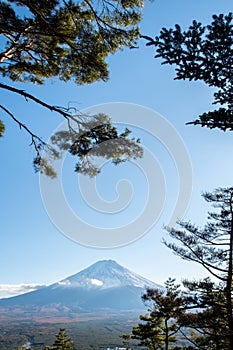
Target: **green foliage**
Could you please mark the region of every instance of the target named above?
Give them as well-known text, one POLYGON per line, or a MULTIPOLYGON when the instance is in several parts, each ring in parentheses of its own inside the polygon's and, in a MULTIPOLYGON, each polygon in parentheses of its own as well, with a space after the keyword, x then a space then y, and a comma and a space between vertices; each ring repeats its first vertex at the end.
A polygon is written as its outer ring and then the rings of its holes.
POLYGON ((169 278, 165 283, 165 289, 147 289, 147 292, 141 298, 148 307, 148 314, 140 316, 140 320, 144 322, 132 328, 132 333, 129 335, 125 335, 122 337, 139 340, 138 346, 145 346, 149 349, 155 350, 158 349, 169 349, 172 344, 176 343, 177 340, 175 335, 180 330, 180 325, 178 321, 185 311, 186 300, 183 298, 181 290, 179 289, 179 285, 176 285, 174 279, 169 278))
POLYGON ((183 325, 192 329, 191 336, 192 343, 196 344, 197 347, 208 350, 225 350, 229 349, 229 325, 227 321, 226 296, 224 286, 220 284, 218 285, 210 280, 210 278, 199 281, 184 281, 184 285, 189 291, 189 303, 196 307, 196 311, 183 316, 182 321, 183 325))
POLYGON ((47 346, 46 345, 45 350, 73 350, 74 348, 74 344, 72 340, 67 336, 66 331, 64 328, 61 328, 59 332, 56 336, 56 339, 53 345, 51 346, 47 346))
MULTIPOLYGON (((208 307, 199 317, 210 320, 215 314, 215 321, 218 319, 216 315, 219 314, 221 321, 216 327, 223 327, 222 331, 225 336, 225 344, 229 345, 225 348, 231 350, 233 346, 233 279, 233 229, 233 187, 228 188, 220 188, 211 193, 204 193, 203 196, 206 201, 212 203, 216 211, 208 213, 208 220, 206 225, 202 228, 196 226, 188 222, 179 222, 180 230, 173 228, 167 228, 169 235, 179 243, 172 243, 165 241, 165 244, 177 255, 185 260, 195 262, 199 264, 207 270, 209 274, 221 281, 221 285, 215 293, 211 291, 214 287, 213 283, 209 281, 187 284, 188 286, 197 290, 201 290, 202 303, 208 307), (222 320, 225 326, 221 324, 222 320)), ((208 327, 213 330, 204 333, 209 336, 217 334, 214 326, 209 323, 208 327)))
POLYGON ((34 134, 22 123, 18 122, 20 126, 26 129, 31 136, 31 144, 35 147, 36 155, 33 162, 35 172, 39 172, 48 176, 53 179, 57 176, 53 163, 61 157, 63 152, 67 151, 78 159, 75 169, 78 172, 93 177, 100 173, 100 168, 95 164, 95 160, 99 157, 105 158, 107 160, 111 160, 114 165, 117 165, 131 159, 141 158, 143 155, 143 149, 140 145, 140 139, 129 138, 130 130, 126 128, 123 133, 118 132, 107 115, 100 114, 95 116, 87 116, 71 117, 72 121, 76 120, 73 127, 69 120, 67 124, 67 130, 63 130, 55 133, 51 138, 51 144, 48 144, 34 134), (80 120, 82 117, 82 123, 80 120))
POLYGON ((182 31, 179 25, 175 25, 175 29, 169 29, 163 28, 158 36, 153 39, 144 35, 143 37, 148 40, 147 45, 154 45, 156 48, 156 58, 163 58, 162 64, 167 64, 174 65, 176 69, 176 75, 175 79, 182 80, 198 80, 202 81, 209 86, 218 89, 214 93, 214 104, 219 104, 223 106, 217 110, 211 111, 200 115, 198 119, 188 124, 205 126, 209 128, 218 128, 224 131, 228 130, 233 130, 233 125, 232 121, 233 115, 233 100, 232 77, 233 55, 233 25, 232 21, 233 17, 232 12, 227 15, 214 15, 212 24, 205 26, 194 20, 192 24, 186 31, 182 31))
POLYGON ((122 339, 122 343, 125 347, 126 346, 127 349, 131 349, 130 348, 131 335, 129 334, 124 334, 119 337, 122 339))
MULTIPOLYGON (((27 82, 41 84, 48 78, 55 77, 66 82, 72 80, 79 85, 101 80, 106 81, 109 75, 106 59, 108 55, 124 48, 134 46, 139 36, 138 23, 142 17, 141 0, 127 0, 122 1, 108 0, 98 1, 86 0, 82 1, 70 0, 33 1, 23 0, 0 1, 0 22, 1 32, 0 75, 14 82, 27 82)), ((83 116, 78 113, 76 117, 69 109, 53 106, 20 89, 0 83, 0 88, 23 96, 27 101, 31 100, 49 110, 54 111, 65 118, 69 127, 71 122, 76 118, 77 131, 69 133, 73 143, 68 148, 71 154, 79 158, 75 171, 94 176, 100 171, 90 160, 87 156, 88 149, 93 151, 93 156, 102 156, 108 159, 113 158, 113 163, 116 164, 142 153, 136 141, 128 138, 128 130, 119 135, 109 119, 96 130, 87 128, 91 120, 83 120, 83 116), (111 140, 106 147, 99 147, 104 139, 111 140)), ((31 136, 31 145, 35 148, 36 156, 33 164, 35 170, 54 178, 56 174, 49 161, 58 158, 61 150, 51 148, 4 106, 0 104, 0 108, 24 130, 31 136), (42 150, 48 152, 47 156, 42 156, 42 150)), ((55 135, 53 139, 62 145, 62 137, 68 138, 64 135, 55 135)), ((0 138, 4 130, 3 125, 0 121, 0 138)))
POLYGON ((5 130, 5 127, 2 121, 0 119, 0 139, 3 135, 5 130))
POLYGON ((117 165, 130 159, 135 159, 143 156, 143 150, 140 145, 140 141, 133 138, 129 138, 130 132, 127 128, 121 133, 118 132, 106 114, 99 114, 95 116, 82 116, 82 123, 80 122, 80 118, 75 122, 73 117, 73 122, 67 129, 56 132, 51 138, 52 146, 46 149, 47 158, 41 157, 40 154, 35 158, 34 163, 35 170, 45 174, 51 177, 55 177, 56 174, 50 164, 50 161, 58 159, 62 154, 62 152, 67 151, 78 159, 77 160, 75 170, 80 173, 94 177, 101 171, 95 163, 95 161, 99 156, 107 160, 111 160, 114 165, 117 165))
MULTIPOLYGON (((33 350, 44 350, 45 346, 49 344, 53 344, 55 339, 54 335, 59 333, 59 328, 66 328, 67 332, 72 340, 74 341, 76 350, 86 350, 101 349, 109 347, 118 347, 122 344, 118 336, 124 332, 130 332, 132 323, 135 324, 138 316, 136 312, 131 314, 127 313, 124 315, 120 314, 116 316, 104 315, 102 319, 97 319, 95 314, 92 315, 92 319, 86 321, 86 315, 78 313, 74 316, 73 312, 70 319, 63 319, 63 323, 59 320, 50 322, 47 318, 42 316, 39 322, 34 322, 30 316, 27 320, 18 319, 14 314, 14 322, 2 321, 0 325, 0 349, 9 350, 14 350, 31 340, 33 350), (80 322, 80 317, 84 320, 80 322)), ((137 350, 136 345, 129 347, 133 350, 137 350)))
POLYGON ((208 220, 206 225, 202 228, 192 224, 191 222, 178 222, 181 229, 177 230, 173 228, 166 228, 170 236, 179 242, 179 244, 175 244, 164 241, 165 244, 176 254, 186 260, 196 262, 202 265, 207 271, 220 280, 226 282, 228 278, 229 268, 232 262, 231 249, 232 235, 231 226, 233 222, 233 215, 231 207, 232 206, 233 188, 220 188, 211 193, 204 193, 203 197, 207 202, 211 202, 216 209, 215 212, 208 213, 208 220))
POLYGON ((28 81, 35 83, 42 84, 45 78, 57 76, 62 80, 66 81, 73 79, 77 84, 90 83, 97 80, 106 80, 108 76, 108 70, 105 60, 108 55, 125 46, 133 46, 139 34, 137 24, 141 18, 140 0, 123 1, 113 1, 94 2, 90 0, 78 1, 67 0, 61 2, 57 0, 45 1, 30 1, 12 0, 0 2, 0 24, 5 46, 0 55, 0 72, 4 77, 8 77, 13 81, 28 81))

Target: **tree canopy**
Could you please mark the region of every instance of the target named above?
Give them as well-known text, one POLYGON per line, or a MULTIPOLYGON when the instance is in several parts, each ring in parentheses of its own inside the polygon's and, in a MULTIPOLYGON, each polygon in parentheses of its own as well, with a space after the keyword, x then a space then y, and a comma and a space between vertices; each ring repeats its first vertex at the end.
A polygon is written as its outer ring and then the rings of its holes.
MULTIPOLYGON (((104 1, 98 2, 87 0, 81 1, 67 0, 36 1, 20 0, 0 1, 0 34, 1 38, 0 69, 1 76, 6 79, 6 83, 0 83, 0 89, 20 95, 28 101, 33 101, 47 109, 54 111, 63 116, 68 122, 75 121, 78 131, 84 126, 85 116, 76 111, 52 105, 23 90, 8 84, 9 80, 15 84, 19 82, 27 82, 35 84, 43 84, 46 79, 54 77, 66 82, 72 80, 78 85, 87 84, 100 80, 106 81, 109 76, 108 66, 106 62, 107 56, 125 47, 133 48, 139 36, 138 22, 141 18, 141 0, 104 1)), ((6 105, 1 104, 0 108, 4 114, 13 119, 23 129, 29 134, 36 153, 36 157, 34 163, 36 170, 41 170, 49 175, 55 176, 51 169, 44 170, 47 165, 47 160, 42 157, 41 153, 46 147, 45 142, 16 116, 10 110, 6 105)), ((115 138, 127 139, 129 133, 118 134, 116 130, 112 125, 110 120, 106 123, 106 119, 99 131, 99 138, 101 138, 101 132, 115 134, 115 138)), ((4 124, 0 120, 0 137, 4 131, 4 124)), ((131 140, 131 147, 137 146, 135 142, 131 140)), ((116 163, 119 163, 119 153, 116 157, 116 163)), ((76 167, 76 170, 81 171, 84 167, 76 167)), ((91 120, 89 115, 87 121, 88 126, 91 120)), ((52 155, 58 156, 58 153, 53 151, 52 155)), ((86 168, 83 173, 89 173, 86 168)), ((93 116, 94 121, 97 116, 93 116)))
POLYGON ((142 298, 148 308, 148 314, 139 316, 142 322, 132 328, 131 334, 126 334, 121 337, 129 344, 130 339, 137 339, 139 346, 145 346, 150 350, 163 349, 171 349, 231 350, 233 346, 233 272, 232 268, 233 254, 233 187, 228 188, 218 188, 212 193, 204 193, 202 197, 216 209, 208 214, 207 224, 203 228, 195 225, 190 222, 179 222, 179 228, 167 228, 169 239, 163 241, 173 252, 184 260, 198 263, 206 270, 211 277, 191 281, 187 279, 182 281, 184 289, 180 289, 173 278, 167 280, 164 288, 147 289, 142 298), (185 346, 177 342, 177 334, 183 338, 185 346), (215 281, 211 280, 213 276, 215 281))
POLYGON ((225 14, 213 15, 213 20, 211 24, 204 26, 199 21, 194 20, 191 26, 184 32, 177 23, 174 29, 163 28, 158 36, 154 38, 143 36, 147 41, 148 46, 154 45, 156 49, 156 58, 162 58, 162 64, 174 65, 176 72, 175 80, 198 80, 202 81, 210 87, 215 87, 214 98, 214 104, 221 104, 220 108, 212 111, 206 112, 201 115, 195 120, 187 124, 200 125, 204 127, 213 128, 218 128, 224 131, 229 130, 233 131, 233 91, 232 87, 233 77, 232 73, 233 61, 233 13, 225 14))
MULTIPOLYGON (((225 327, 221 331, 224 336, 225 342, 229 350, 233 348, 233 188, 220 188, 211 193, 204 193, 203 198, 212 205, 216 210, 208 213, 208 220, 206 225, 202 228, 195 225, 189 222, 179 222, 180 229, 172 228, 167 229, 170 237, 178 243, 165 241, 165 243, 174 253, 182 258, 182 259, 200 264, 212 277, 216 278, 220 281, 221 285, 216 289, 215 285, 211 282, 190 283, 186 282, 186 285, 192 290, 203 290, 207 291, 217 289, 218 292, 212 294, 212 303, 211 312, 216 314, 216 307, 219 315, 224 314, 226 322, 225 327), (215 310, 212 308, 215 304, 215 310), (221 308, 222 312, 218 312, 221 308)), ((211 299, 209 293, 207 305, 211 299)), ((203 299, 203 293, 201 295, 203 299)))
POLYGON ((74 350, 74 343, 67 334, 65 329, 64 328, 60 328, 59 332, 56 336, 56 340, 55 340, 53 345, 51 346, 47 346, 46 345, 45 350, 74 350))
POLYGON ((183 315, 182 319, 180 319, 182 326, 190 330, 189 334, 185 334, 182 332, 191 343, 195 345, 195 349, 197 348, 209 350, 226 350, 230 349, 229 336, 229 326, 227 318, 226 298, 225 285, 221 283, 218 284, 213 282, 209 277, 199 281, 190 281, 186 280, 182 283, 186 287, 187 299, 189 303, 189 308, 193 310, 193 311, 183 315))
POLYGON ((81 1, 64 0, 38 1, 18 0, 0 1, 0 19, 1 35, 4 42, 0 56, 0 72, 3 77, 8 77, 13 81, 28 81, 41 84, 45 78, 57 76, 62 80, 66 81, 73 79, 77 84, 90 83, 97 80, 106 80, 108 76, 108 70, 105 59, 109 53, 113 53, 120 48, 134 45, 138 34, 137 22, 141 19, 139 8, 140 0, 118 1, 109 1, 95 2, 87 0, 81 1))
POLYGON ((178 321, 181 316, 185 311, 186 300, 183 298, 180 286, 176 284, 174 279, 169 278, 165 283, 165 288, 148 288, 145 294, 143 294, 142 299, 145 304, 148 308, 148 313, 144 315, 140 315, 140 319, 142 322, 132 328, 132 333, 128 335, 126 334, 121 337, 124 339, 135 339, 138 341, 138 345, 143 347, 146 346, 149 350, 163 349, 167 350, 174 347, 177 340, 176 335, 180 328, 181 327, 178 321))

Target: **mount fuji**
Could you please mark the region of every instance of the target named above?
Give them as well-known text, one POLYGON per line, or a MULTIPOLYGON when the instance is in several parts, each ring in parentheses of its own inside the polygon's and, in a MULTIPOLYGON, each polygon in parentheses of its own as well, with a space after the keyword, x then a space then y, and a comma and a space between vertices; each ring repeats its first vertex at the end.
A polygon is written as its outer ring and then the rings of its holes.
POLYGON ((147 287, 152 288, 162 288, 159 285, 131 271, 112 260, 103 260, 97 262, 89 267, 76 274, 62 280, 49 286, 44 287, 32 292, 26 293, 18 296, 5 299, 0 299, 0 308, 3 313, 17 310, 27 314, 46 313, 57 315, 66 314, 73 314, 89 312, 105 312, 138 310, 145 309, 141 300, 141 296, 147 287))
POLYGON ((103 290, 113 288, 117 288, 127 286, 132 286, 141 288, 145 289, 145 287, 155 287, 155 283, 150 281, 135 273, 125 268, 112 260, 102 260, 104 261, 99 261, 84 270, 57 283, 53 285, 53 288, 57 288, 60 286, 81 287, 88 290, 97 288, 103 290))

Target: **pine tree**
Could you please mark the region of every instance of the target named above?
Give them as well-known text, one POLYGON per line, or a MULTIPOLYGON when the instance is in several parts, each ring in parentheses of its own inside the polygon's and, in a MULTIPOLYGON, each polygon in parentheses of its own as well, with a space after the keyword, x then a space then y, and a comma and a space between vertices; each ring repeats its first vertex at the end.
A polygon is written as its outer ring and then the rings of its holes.
POLYGON ((0 2, 0 17, 1 33, 3 41, 3 48, 0 54, 0 72, 3 77, 7 77, 14 81, 28 81, 34 83, 42 84, 45 78, 57 76, 62 80, 66 81, 73 79, 77 84, 90 83, 97 80, 106 80, 108 76, 108 71, 105 59, 109 53, 114 53, 117 49, 127 46, 132 46, 139 34, 137 24, 141 17, 140 0, 124 1, 104 1, 98 4, 88 0, 81 2, 71 0, 62 2, 57 0, 45 1, 12 0, 0 2))
POLYGON ((186 337, 199 348, 209 350, 225 350, 229 349, 229 331, 226 310, 226 297, 224 287, 221 283, 219 284, 213 283, 209 277, 201 281, 190 281, 186 280, 183 282, 188 291, 189 307, 195 309, 195 311, 188 314, 184 314, 180 321, 182 325, 189 328, 191 335, 186 337))
POLYGON ((153 45, 156 49, 156 58, 162 58, 162 64, 166 64, 173 65, 176 70, 176 80, 199 80, 211 87, 215 87, 217 90, 214 94, 214 104, 221 104, 220 108, 216 110, 203 113, 198 119, 187 124, 199 125, 210 128, 218 128, 224 131, 229 130, 233 130, 233 99, 232 78, 233 56, 233 13, 225 14, 213 15, 213 20, 211 24, 205 26, 195 20, 190 27, 184 32, 177 23, 174 29, 169 29, 163 28, 158 36, 154 39, 144 35, 143 37, 148 41, 147 45, 153 45))
POLYGON ((178 285, 176 285, 174 279, 169 278, 165 283, 165 289, 147 289, 147 292, 141 298, 148 307, 148 314, 140 316, 140 320, 144 323, 139 323, 138 326, 133 327, 130 337, 139 341, 139 346, 145 346, 149 349, 155 350, 158 349, 163 349, 168 350, 171 346, 171 344, 176 344, 176 335, 181 327, 178 321, 185 311, 186 301, 183 297, 178 285))
MULTIPOLYGON (((130 139, 129 136, 131 132, 127 127, 122 133, 119 133, 116 128, 112 124, 107 115, 103 114, 100 114, 94 118, 85 118, 85 123, 77 129, 76 125, 68 130, 60 131, 54 134, 51 139, 53 144, 53 150, 59 154, 59 152, 67 150, 78 159, 75 170, 80 173, 94 177, 100 172, 99 168, 94 164, 94 159, 98 157, 103 157, 108 160, 112 160, 113 165, 117 165, 130 159, 135 159, 143 156, 143 151, 140 145, 140 140, 130 139)), ((39 169, 35 169, 38 171, 42 171, 41 163, 39 169)))
MULTIPOLYGON (((226 323, 223 332, 225 336, 225 341, 229 350, 233 349, 233 296, 232 292, 233 282, 232 276, 233 276, 232 266, 233 258, 233 187, 228 188, 220 188, 211 193, 204 193, 203 196, 206 201, 212 203, 216 211, 208 213, 208 220, 206 225, 202 228, 196 226, 188 222, 179 222, 180 230, 173 228, 167 228, 170 237, 176 240, 178 244, 165 241, 165 244, 177 255, 185 260, 195 262, 199 264, 211 275, 219 280, 221 284, 214 294, 208 293, 207 305, 211 301, 210 297, 214 297, 214 302, 209 310, 216 315, 216 308, 223 311, 219 315, 225 314, 226 323)), ((201 288, 206 292, 209 287, 207 282, 204 289, 203 288, 203 282, 196 283, 192 282, 185 285, 197 290, 201 288)), ((203 292, 200 298, 204 298, 203 292)), ((219 322, 219 327, 222 325, 219 322)))
POLYGON ((74 344, 72 340, 67 336, 66 331, 65 329, 61 328, 59 332, 56 336, 56 339, 53 345, 51 346, 47 346, 46 345, 45 350, 74 350, 74 344))
MULTIPOLYGON (((80 1, 74 0, 63 1, 55 0, 47 1, 12 0, 8 1, 0 1, 0 35, 1 41, 0 64, 0 75, 7 80, 0 83, 0 88, 7 92, 20 95, 27 101, 32 101, 49 110, 55 112, 67 120, 68 130, 75 129, 69 125, 74 122, 78 130, 75 141, 81 128, 86 130, 90 120, 90 116, 85 116, 77 110, 52 105, 21 89, 17 88, 16 82, 28 82, 34 84, 43 84, 46 79, 54 77, 66 82, 72 80, 78 85, 87 84, 100 80, 106 81, 110 75, 106 61, 107 56, 126 47, 130 48, 134 46, 139 36, 138 24, 141 18, 142 11, 141 6, 141 0, 108 1, 104 0, 100 2, 89 0, 80 1), (14 86, 6 84, 10 79, 14 86)), ((58 151, 49 146, 34 132, 15 115, 11 112, 8 106, 0 104, 0 108, 4 114, 12 119, 25 131, 30 135, 31 143, 36 153, 34 164, 35 169, 52 177, 56 175, 48 160, 49 158, 56 159, 59 155, 58 151), (48 154, 47 158, 42 158, 42 152, 45 148, 48 154)), ((100 138, 107 133, 116 132, 109 119, 107 123, 102 123, 98 137, 100 138)), ((89 158, 82 166, 77 166, 76 170, 85 173, 95 173, 89 158)), ((117 163, 122 158, 112 152, 111 158, 117 163)), ((4 134, 4 124, 0 120, 0 137, 4 134)), ((128 135, 116 134, 115 138, 126 140, 128 135)), ((125 152, 126 158, 129 148, 121 148, 121 154, 125 152)), ((133 140, 129 140, 128 146, 137 146, 133 140)), ((105 146, 101 156, 109 155, 105 146)), ((97 116, 93 116, 92 124, 97 116)), ((69 153, 73 154, 73 146, 69 153)))

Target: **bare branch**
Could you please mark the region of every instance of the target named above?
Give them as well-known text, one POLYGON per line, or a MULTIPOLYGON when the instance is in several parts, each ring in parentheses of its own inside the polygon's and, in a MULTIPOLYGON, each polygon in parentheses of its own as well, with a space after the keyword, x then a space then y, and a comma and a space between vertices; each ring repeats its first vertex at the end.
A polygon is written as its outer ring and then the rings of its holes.
POLYGON ((57 106, 54 106, 50 105, 34 96, 33 95, 28 93, 24 90, 18 89, 2 83, 0 83, 0 88, 16 93, 24 97, 26 100, 29 99, 50 110, 50 111, 54 111, 58 113, 64 117, 66 119, 71 119, 77 122, 77 118, 76 120, 71 114, 66 111, 61 107, 57 106))
POLYGON ((33 144, 38 156, 40 153, 40 145, 44 147, 48 145, 39 137, 36 134, 32 133, 30 129, 24 124, 17 119, 8 109, 1 105, 0 104, 0 108, 5 112, 19 125, 20 129, 24 128, 23 129, 31 136, 31 144, 33 144))

